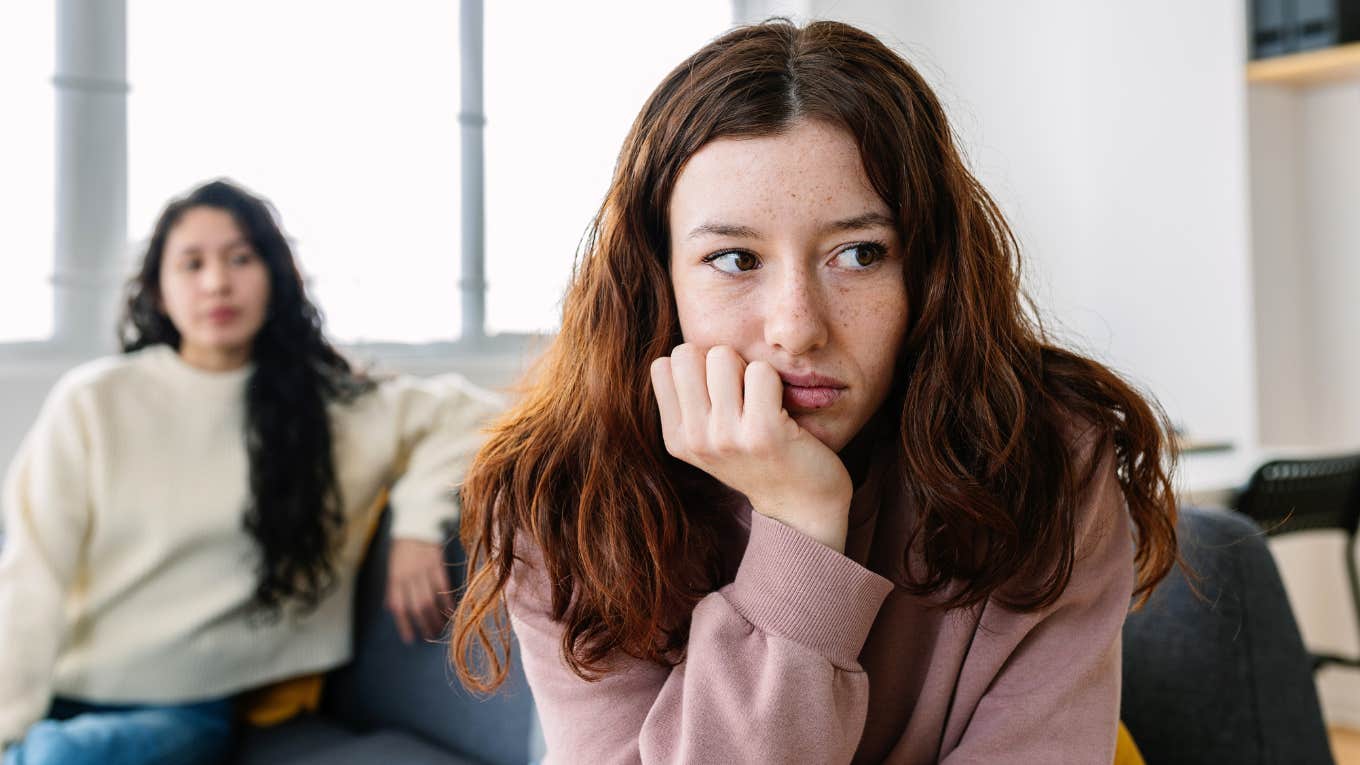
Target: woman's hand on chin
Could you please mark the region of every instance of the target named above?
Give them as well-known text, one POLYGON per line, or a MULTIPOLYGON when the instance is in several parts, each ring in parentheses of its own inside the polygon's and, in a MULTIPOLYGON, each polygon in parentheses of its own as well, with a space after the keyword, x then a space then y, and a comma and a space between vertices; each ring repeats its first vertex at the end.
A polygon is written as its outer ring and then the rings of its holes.
POLYGON ((650 370, 667 450, 672 455, 700 469, 747 497, 755 511, 784 523, 838 551, 843 551, 853 486, 849 475, 836 453, 800 426, 783 407, 783 383, 775 368, 763 360, 747 364, 732 347, 719 345, 705 352, 689 343, 677 346, 669 357, 655 359, 650 370))

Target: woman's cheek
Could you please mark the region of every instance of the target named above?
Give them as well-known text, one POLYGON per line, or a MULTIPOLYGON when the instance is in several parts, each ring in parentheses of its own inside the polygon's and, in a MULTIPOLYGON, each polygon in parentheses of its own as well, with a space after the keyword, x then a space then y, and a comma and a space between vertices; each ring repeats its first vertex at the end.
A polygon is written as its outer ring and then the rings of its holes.
POLYGON ((683 291, 676 296, 682 333, 685 341, 706 347, 717 345, 732 345, 740 350, 747 326, 754 319, 748 301, 728 290, 719 290, 696 288, 683 291))

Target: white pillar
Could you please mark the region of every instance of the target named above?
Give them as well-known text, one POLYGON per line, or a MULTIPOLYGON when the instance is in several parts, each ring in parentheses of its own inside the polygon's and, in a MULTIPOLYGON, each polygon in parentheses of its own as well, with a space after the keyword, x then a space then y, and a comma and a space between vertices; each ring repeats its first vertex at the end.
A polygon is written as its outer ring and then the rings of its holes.
POLYGON ((101 353, 113 348, 122 256, 127 245, 127 131, 126 0, 58 0, 56 46, 56 186, 54 298, 56 342, 80 354, 101 353))
POLYGON ((460 283, 462 324, 461 331, 463 343, 478 345, 485 338, 485 224, 484 137, 486 121, 483 103, 483 0, 462 0, 460 8, 461 104, 459 117, 461 144, 461 255, 462 271, 460 283))

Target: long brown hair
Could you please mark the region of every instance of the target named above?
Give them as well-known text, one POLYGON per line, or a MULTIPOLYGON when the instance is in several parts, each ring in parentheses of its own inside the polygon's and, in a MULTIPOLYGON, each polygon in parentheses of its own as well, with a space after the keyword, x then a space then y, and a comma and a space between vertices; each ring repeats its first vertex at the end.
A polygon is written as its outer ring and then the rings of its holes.
POLYGON ((689 157, 715 138, 776 135, 800 119, 821 119, 846 130, 857 140, 868 179, 896 216, 906 251, 905 277, 911 314, 901 357, 906 360, 890 400, 901 405, 896 436, 902 480, 918 515, 912 538, 925 564, 924 576, 899 583, 918 595, 940 594, 951 581, 962 583, 941 605, 952 608, 974 605, 992 595, 1018 611, 1051 605, 1068 583, 1073 569, 1077 503, 1096 466, 1073 449, 1073 422, 1098 435, 1096 453, 1111 450, 1136 537, 1137 594, 1145 598, 1176 561, 1175 502, 1168 476, 1175 457, 1164 415, 1108 368, 1048 343, 1021 291, 1017 242, 992 199, 965 167, 939 102, 915 70, 873 36, 842 23, 775 20, 728 31, 675 68, 648 99, 625 139, 606 198, 585 241, 564 305, 561 331, 536 368, 517 406, 498 422, 464 482, 461 536, 469 558, 468 584, 456 614, 451 655, 465 686, 492 690, 506 677, 509 642, 503 603, 521 534, 542 553, 554 619, 563 624, 563 659, 582 678, 598 677, 614 650, 666 664, 678 661, 695 603, 718 586, 718 540, 729 531, 727 516, 691 499, 697 471, 666 454, 649 379, 649 363, 682 342, 668 272, 667 208, 677 178, 689 157))

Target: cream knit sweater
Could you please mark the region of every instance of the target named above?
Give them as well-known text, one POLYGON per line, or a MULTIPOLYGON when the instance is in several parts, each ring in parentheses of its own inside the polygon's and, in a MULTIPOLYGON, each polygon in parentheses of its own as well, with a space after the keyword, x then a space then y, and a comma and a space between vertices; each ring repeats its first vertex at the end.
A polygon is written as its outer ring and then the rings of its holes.
POLYGON ((339 584, 313 614, 266 624, 247 618, 255 584, 255 545, 241 524, 249 500, 247 456, 244 443, 244 389, 250 369, 210 374, 187 365, 169 347, 157 346, 132 354, 95 361, 68 373, 53 390, 10 469, 3 493, 5 539, 0 554, 0 743, 17 739, 44 714, 53 694, 96 702, 185 702, 216 697, 279 679, 338 666, 350 658, 352 594, 374 499, 389 484, 394 536, 441 541, 441 523, 457 514, 452 490, 481 442, 479 427, 496 410, 497 400, 456 376, 391 380, 349 405, 333 405, 334 456, 349 531, 336 558, 339 584))

